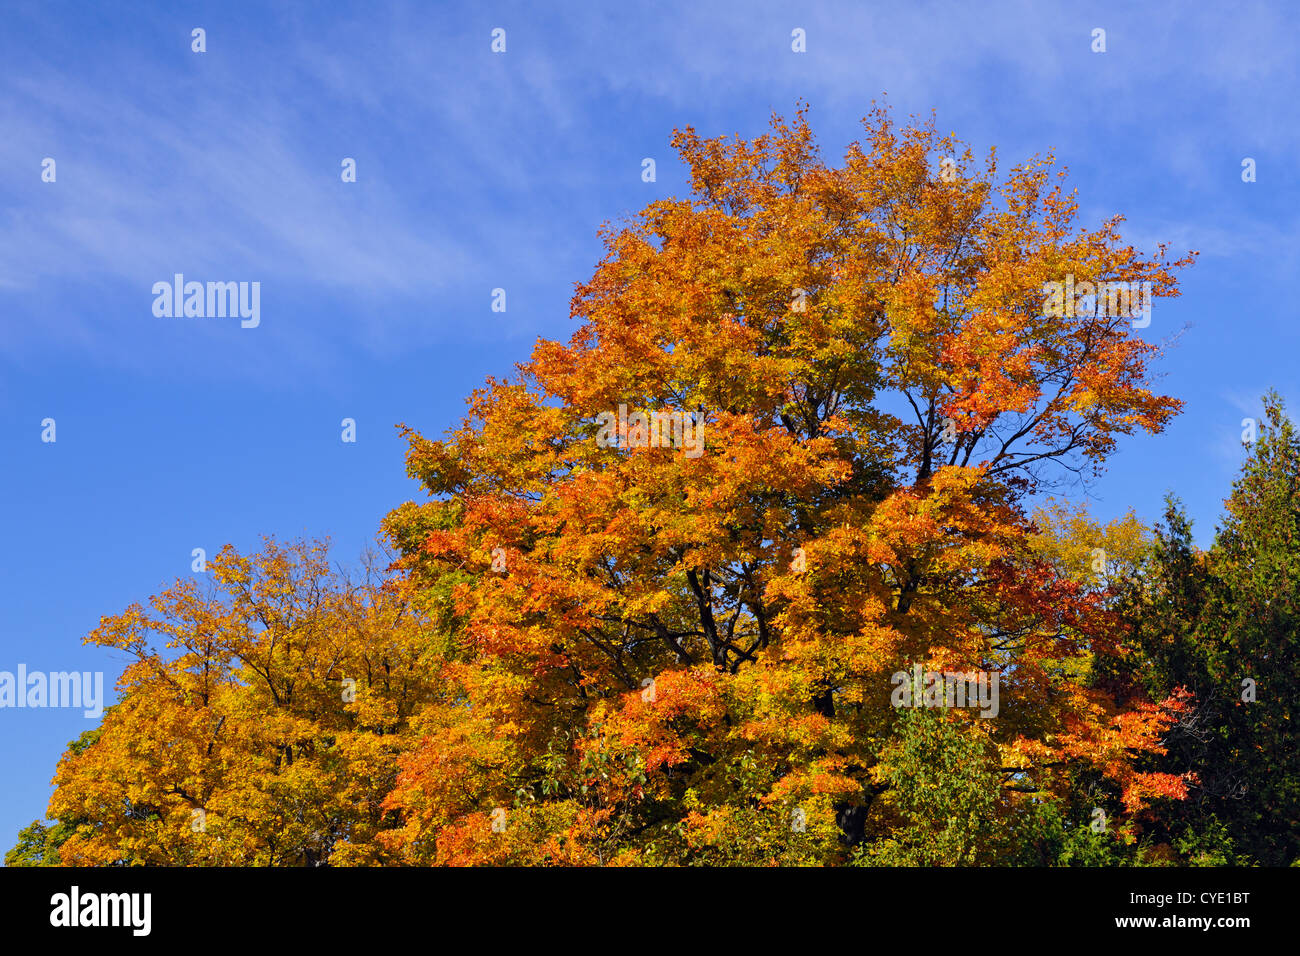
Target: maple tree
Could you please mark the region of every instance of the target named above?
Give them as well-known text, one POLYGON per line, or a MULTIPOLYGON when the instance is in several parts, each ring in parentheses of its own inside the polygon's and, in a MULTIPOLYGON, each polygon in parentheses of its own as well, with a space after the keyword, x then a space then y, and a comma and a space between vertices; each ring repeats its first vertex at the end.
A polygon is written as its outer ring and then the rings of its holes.
POLYGON ((1186 778, 1136 769, 1134 754, 1160 750, 1159 735, 1187 704, 1180 698, 1117 700, 1086 677, 1094 659, 1122 652, 1106 591, 1076 580, 1036 546, 1025 502, 1061 475, 1096 473, 1122 434, 1160 431, 1180 403, 1149 388, 1147 365, 1158 349, 1135 336, 1127 319, 1101 313, 1043 314, 1043 285, 1067 274, 1091 282, 1149 282, 1158 297, 1176 294, 1175 269, 1191 261, 1144 257, 1120 240, 1118 217, 1090 230, 1075 226, 1076 205, 1045 158, 1000 173, 994 154, 978 169, 968 149, 928 124, 899 129, 885 109, 874 109, 839 168, 821 161, 803 111, 753 140, 704 139, 686 128, 673 141, 690 169, 691 198, 661 200, 603 235, 608 253, 571 302, 580 327, 568 343, 540 341, 512 380, 491 380, 471 397, 466 423, 441 442, 410 432, 409 470, 436 500, 400 507, 385 523, 415 581, 435 593, 459 631, 461 651, 445 672, 462 699, 430 708, 387 804, 405 823, 379 839, 412 862, 832 862, 897 825, 897 776, 886 758, 900 731, 888 678, 911 667, 1000 673, 1003 715, 993 722, 955 711, 944 716, 998 784, 988 797, 1004 815, 1064 792, 1081 766, 1116 788, 1121 812, 1134 815, 1154 796, 1183 796, 1186 778), (596 421, 619 406, 690 413, 704 424, 704 455, 640 441, 596 442, 596 421))

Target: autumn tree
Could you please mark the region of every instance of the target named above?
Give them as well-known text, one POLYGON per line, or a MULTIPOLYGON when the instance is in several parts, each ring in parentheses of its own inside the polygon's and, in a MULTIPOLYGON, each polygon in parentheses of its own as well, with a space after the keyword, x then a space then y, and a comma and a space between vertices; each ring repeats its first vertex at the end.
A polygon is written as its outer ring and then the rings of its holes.
MULTIPOLYGON (((1136 766, 1183 708, 1181 699, 1093 686, 1087 670, 1123 649, 1110 592, 1079 579, 1040 549, 1027 510, 1036 492, 1097 474, 1123 435, 1160 432, 1181 403, 1150 388, 1148 365, 1158 351, 1099 298, 1045 309, 1047 283, 1147 284, 1157 298, 1176 294, 1175 269, 1191 261, 1143 255, 1121 240, 1119 216, 1087 229, 1050 156, 1002 170, 927 123, 899 127, 885 109, 874 109, 838 166, 822 161, 803 110, 752 140, 706 139, 688 127, 673 140, 690 172, 691 195, 652 203, 629 221, 603 230, 607 254, 571 300, 577 330, 567 343, 541 340, 515 376, 475 391, 463 426, 437 442, 410 430, 409 470, 433 498, 397 509, 385 524, 415 582, 456 638, 444 676, 453 690, 413 720, 422 742, 406 755, 387 804, 404 823, 378 837, 402 861, 461 863, 839 862, 863 846, 892 844, 915 859, 938 860, 899 835, 944 805, 900 790, 903 767, 946 749, 981 757, 959 806, 1013 821, 1066 794, 1084 771, 1114 790, 1119 814, 1137 814, 1154 796, 1183 797, 1184 778, 1136 766), (1002 707, 991 720, 954 707, 927 724, 891 704, 892 675, 913 668, 998 675, 1002 707)), ((954 833, 943 862, 973 862, 973 849, 954 833)))
POLYGON ((128 654, 130 662, 118 684, 119 698, 85 746, 73 747, 59 764, 48 815, 68 831, 57 852, 63 864, 254 865, 309 865, 381 862, 385 857, 374 836, 388 824, 382 802, 391 790, 410 715, 438 698, 437 645, 427 643, 423 620, 399 581, 376 573, 356 579, 329 565, 325 543, 281 544, 269 539, 260 553, 244 556, 228 546, 208 564, 209 586, 187 578, 141 605, 103 619, 86 642, 128 654))

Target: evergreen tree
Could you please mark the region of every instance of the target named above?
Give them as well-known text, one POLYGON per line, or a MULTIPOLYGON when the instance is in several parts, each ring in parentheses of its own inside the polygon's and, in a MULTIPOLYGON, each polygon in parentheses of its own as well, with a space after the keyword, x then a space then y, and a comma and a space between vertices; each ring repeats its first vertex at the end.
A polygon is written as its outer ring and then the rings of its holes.
POLYGON ((1300 692, 1300 439, 1276 392, 1265 395, 1265 423, 1234 488, 1211 555, 1211 578, 1207 604, 1201 616, 1198 637, 1206 649, 1206 666, 1223 706, 1216 756, 1223 761, 1216 776, 1218 809, 1237 845, 1263 865, 1288 865, 1300 857, 1300 754, 1295 745, 1298 722, 1297 697, 1300 692))

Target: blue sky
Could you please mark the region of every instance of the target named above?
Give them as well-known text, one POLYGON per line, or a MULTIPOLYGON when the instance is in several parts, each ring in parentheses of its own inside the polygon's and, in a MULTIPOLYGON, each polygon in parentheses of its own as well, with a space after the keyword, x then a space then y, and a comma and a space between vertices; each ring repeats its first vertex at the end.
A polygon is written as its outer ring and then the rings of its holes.
MULTIPOLYGON (((828 159, 857 137, 871 101, 885 93, 898 116, 929 113, 980 152, 995 144, 1005 165, 1052 149, 1069 171, 1087 224, 1122 211, 1125 236, 1141 249, 1202 250, 1177 299, 1156 299, 1147 340, 1177 339, 1160 365, 1162 387, 1188 404, 1165 434, 1127 440, 1094 490, 1096 514, 1158 517, 1166 489, 1182 495, 1207 545, 1240 460, 1240 427, 1270 385, 1300 401, 1300 328, 1290 280, 1300 265, 1300 37, 1291 3, 776 3, 534 4, 76 4, 43 1, 0 5, 0 494, 6 546, 0 550, 0 670, 105 670, 110 687, 124 661, 80 641, 99 620, 189 574, 192 548, 256 547, 260 536, 330 535, 340 559, 354 559, 389 509, 419 493, 405 475, 399 421, 435 436, 459 420, 468 391, 526 358, 536 337, 569 337, 568 298, 601 256, 596 227, 684 189, 683 171, 668 145, 673 127, 693 125, 703 134, 755 134, 803 98, 828 159), (152 284, 179 272, 193 279, 260 281, 262 322, 154 318, 152 284), (356 158, 357 183, 340 181, 341 158, 356 158), (342 418, 357 420, 357 443, 340 442, 342 418), (507 289, 507 312, 491 312, 491 289, 507 289), (1257 182, 1241 182, 1242 158, 1256 159, 1257 182), (642 158, 657 160, 657 182, 641 181, 642 158), (43 418, 57 420, 57 442, 41 442, 43 418), (491 31, 506 29, 506 53, 491 52, 491 31), (191 52, 193 28, 206 30, 206 53, 191 52), (1092 53, 1092 30, 1106 29, 1106 53, 1092 53), (793 29, 806 31, 807 53, 791 52, 793 29), (41 181, 43 158, 56 159, 56 182, 41 181)), ((67 741, 94 724, 76 710, 0 710, 0 845, 44 811, 55 764, 67 741)))

